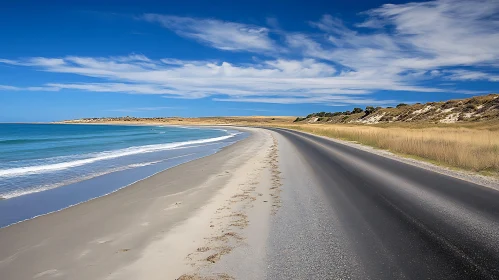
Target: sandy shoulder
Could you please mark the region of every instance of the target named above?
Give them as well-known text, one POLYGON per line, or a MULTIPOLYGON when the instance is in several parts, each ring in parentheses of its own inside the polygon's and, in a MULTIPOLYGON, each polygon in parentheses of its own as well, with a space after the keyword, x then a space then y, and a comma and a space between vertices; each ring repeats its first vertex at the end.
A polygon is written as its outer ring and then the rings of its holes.
MULTIPOLYGON (((249 248, 254 249, 265 245, 269 217, 279 206, 277 190, 277 184, 273 182, 273 171, 272 166, 275 162, 277 146, 274 139, 268 131, 255 130, 258 138, 254 145, 246 147, 245 153, 249 153, 252 157, 231 170, 231 176, 210 200, 188 219, 175 227, 148 245, 143 251, 139 259, 114 273, 105 279, 233 279, 234 273, 242 270, 236 265, 227 267, 217 265, 231 259, 234 251, 240 248, 249 248), (261 230, 253 230, 255 224, 261 230), (257 242, 251 243, 256 238, 257 242)), ((262 277, 257 277, 253 279, 262 279, 262 277)), ((262 256, 258 253, 258 259, 262 256)))
POLYGON ((0 230, 0 279, 171 279, 212 275, 226 277, 225 272, 214 272, 209 269, 234 249, 248 244, 247 231, 254 219, 267 219, 279 204, 276 183, 272 183, 277 173, 272 168, 272 151, 276 149, 270 132, 259 129, 249 129, 253 132, 249 137, 213 155, 169 169, 112 194, 54 213, 14 225, 0 230))

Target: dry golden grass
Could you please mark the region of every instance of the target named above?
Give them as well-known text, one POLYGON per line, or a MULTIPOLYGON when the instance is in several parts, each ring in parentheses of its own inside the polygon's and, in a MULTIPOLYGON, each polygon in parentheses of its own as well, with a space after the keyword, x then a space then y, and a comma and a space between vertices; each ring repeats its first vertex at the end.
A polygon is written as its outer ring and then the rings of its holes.
POLYGON ((481 173, 485 175, 499 176, 499 121, 462 122, 450 124, 432 123, 421 122, 417 123, 406 122, 377 124, 377 125, 317 123, 313 124, 301 123, 293 123, 294 117, 210 117, 206 118, 167 118, 155 120, 145 119, 124 122, 118 121, 102 121, 93 123, 127 124, 164 124, 169 125, 173 124, 196 125, 234 125, 279 127, 299 130, 319 135, 356 142, 377 148, 388 150, 395 153, 420 159, 447 166, 481 173))
POLYGON ((490 130, 485 127, 473 128, 454 126, 422 126, 414 128, 399 126, 380 126, 317 124, 290 125, 283 124, 282 127, 308 132, 319 135, 351 141, 401 154, 412 156, 448 166, 479 172, 489 175, 499 175, 499 132, 493 125, 490 130))

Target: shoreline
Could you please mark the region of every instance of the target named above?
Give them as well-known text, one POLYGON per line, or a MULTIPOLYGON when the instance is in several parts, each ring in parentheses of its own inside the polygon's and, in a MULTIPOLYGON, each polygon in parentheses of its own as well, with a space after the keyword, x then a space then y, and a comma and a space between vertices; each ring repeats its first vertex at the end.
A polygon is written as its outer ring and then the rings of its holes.
MULTIPOLYGON (((425 122, 404 122, 388 124, 334 123, 296 122, 292 121, 280 122, 267 119, 259 122, 227 117, 226 119, 220 118, 221 123, 251 127, 285 128, 305 132, 311 132, 317 135, 327 135, 337 140, 354 141, 359 141, 365 146, 372 147, 376 150, 389 152, 391 149, 397 157, 401 157, 409 161, 426 163, 444 170, 445 174, 455 172, 460 173, 460 178, 470 177, 473 182, 483 181, 488 185, 497 185, 499 177, 497 162, 497 150, 495 149, 497 136, 497 124, 491 121, 469 122, 461 122, 453 124, 436 124, 425 122), (379 136, 378 140, 368 134, 370 129, 379 136), (398 140, 389 140, 396 136, 398 140), (406 139, 399 136, 406 134, 406 139), (451 135, 456 135, 453 139, 451 135)), ((144 120, 138 121, 131 120, 129 121, 106 121, 93 123, 120 124, 129 123, 140 124, 153 122, 144 120)), ((196 118, 186 120, 200 126, 208 125, 214 120, 202 120, 196 118)), ((172 120, 168 119, 164 122, 171 126, 172 120)))
MULTIPOLYGON (((148 165, 112 170, 110 172, 98 173, 94 176, 75 181, 71 181, 48 188, 6 198, 0 197, 0 228, 4 228, 45 215, 63 210, 113 193, 176 166, 214 154, 238 142, 248 136, 245 134, 236 135, 232 138, 215 143, 215 144, 204 149, 194 146, 179 150, 180 152, 173 151, 172 156, 152 165, 148 165), (99 186, 105 185, 104 189, 99 186)), ((231 128, 234 132, 245 133, 242 129, 231 128)))
MULTIPOLYGON (((183 164, 190 162, 191 161, 187 161, 156 172, 151 175, 144 177, 126 185, 120 187, 108 193, 79 202, 60 209, 49 212, 35 216, 9 224, 5 226, 0 226, 0 230, 24 222, 55 213, 68 209, 75 206, 89 202, 96 199, 102 198, 115 193, 121 190, 131 186, 149 178, 165 171, 169 169, 174 168, 183 164)), ((53 190, 48 188, 47 190, 43 190, 39 192, 34 192, 25 195, 35 195, 38 193, 53 190)), ((216 154, 217 153, 211 154, 191 160, 192 161, 196 160, 216 154)), ((67 187, 73 184, 71 184, 62 186, 53 188, 54 189, 67 187)), ((12 198, 6 198, 0 197, 0 200, 7 200, 12 198)), ((107 175, 109 174, 99 175, 98 177, 107 175)), ((128 170, 123 170, 118 172, 126 171, 128 170)), ((95 179, 91 178, 90 180, 95 179)), ((229 146, 223 147, 225 148, 229 146)))
MULTIPOLYGON (((96 279, 120 271, 143 258, 143 254, 151 242, 170 233, 178 226, 202 213, 209 216, 204 208, 219 209, 221 191, 229 193, 235 191, 226 184, 232 181, 245 178, 231 173, 245 174, 248 170, 248 164, 256 154, 266 154, 262 148, 269 141, 266 133, 255 129, 244 129, 252 131, 248 137, 224 148, 217 153, 170 168, 112 193, 74 206, 0 229, 0 278, 19 279, 47 279, 56 276, 73 279, 96 279)), ((184 265, 186 256, 175 255, 172 260, 184 265)), ((175 250, 184 250, 193 246, 186 244, 176 244, 175 250)), ((189 265, 185 265, 173 277, 179 277, 178 273, 189 273, 189 265)), ((201 234, 209 233, 211 228, 194 230, 201 234)), ((228 195, 222 195, 222 199, 226 199, 228 195)), ((253 165, 261 163, 253 161, 253 165)))

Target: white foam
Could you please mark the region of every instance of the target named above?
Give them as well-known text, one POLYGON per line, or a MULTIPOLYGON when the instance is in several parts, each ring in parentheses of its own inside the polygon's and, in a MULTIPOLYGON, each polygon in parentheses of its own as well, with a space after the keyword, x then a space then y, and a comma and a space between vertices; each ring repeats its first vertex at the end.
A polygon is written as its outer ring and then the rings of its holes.
POLYGON ((221 141, 233 137, 240 133, 235 133, 229 135, 206 139, 160 144, 149 145, 134 147, 113 151, 109 151, 97 153, 90 158, 66 162, 52 164, 32 166, 23 167, 0 170, 0 178, 5 178, 50 172, 84 165, 99 161, 117 158, 132 155, 167 150, 189 145, 200 144, 221 141))
POLYGON ((161 161, 153 161, 151 162, 139 163, 135 164, 131 164, 127 167, 131 168, 142 167, 147 166, 158 163, 163 162, 161 161))
POLYGON ((155 164, 170 160, 186 157, 196 154, 194 153, 190 153, 183 155, 169 158, 164 160, 149 162, 135 164, 131 164, 127 166, 120 167, 111 169, 101 172, 89 174, 89 175, 68 180, 53 184, 40 186, 35 188, 17 190, 13 190, 9 192, 3 193, 0 197, 4 199, 8 199, 28 194, 40 192, 71 184, 74 183, 94 178, 103 175, 119 171, 123 171, 128 169, 133 168, 141 167, 155 164))
MULTIPOLYGON (((73 204, 67 206, 57 210, 34 216, 33 217, 18 221, 4 226, 0 226, 0 229, 8 227, 22 222, 40 217, 53 213, 63 211, 61 210, 67 209, 74 206, 102 197, 107 196, 116 192, 122 189, 132 185, 142 180, 144 180, 157 174, 165 170, 161 170, 153 174, 142 179, 137 180, 127 185, 125 185, 110 192, 101 196, 96 197, 73 204)), ((171 194, 164 196, 165 197, 175 196, 182 193, 183 193, 187 192, 185 190, 183 191, 171 194)), ((183 163, 179 163, 168 168, 172 168, 182 164, 183 163)), ((202 156, 197 159, 202 158, 206 156, 202 156)), ((193 154, 188 154, 191 155, 193 154)))

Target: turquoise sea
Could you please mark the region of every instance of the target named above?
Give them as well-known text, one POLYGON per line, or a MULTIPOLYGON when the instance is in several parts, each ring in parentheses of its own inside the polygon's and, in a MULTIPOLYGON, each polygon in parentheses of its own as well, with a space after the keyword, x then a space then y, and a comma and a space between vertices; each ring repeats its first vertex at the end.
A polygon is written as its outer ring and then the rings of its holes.
POLYGON ((107 194, 134 182, 176 165, 214 153, 226 146, 245 137, 245 133, 233 130, 213 128, 150 126, 82 125, 56 124, 0 124, 0 227, 54 211, 97 197, 107 194))

